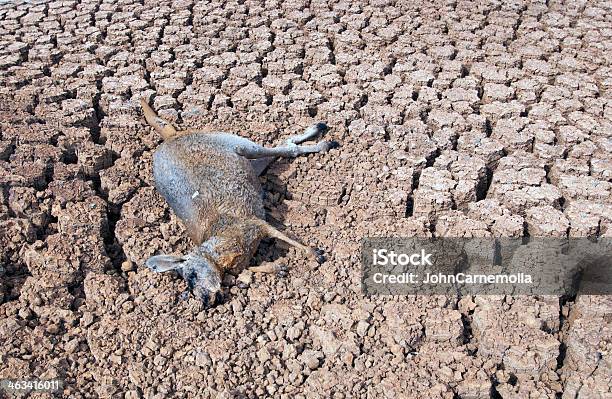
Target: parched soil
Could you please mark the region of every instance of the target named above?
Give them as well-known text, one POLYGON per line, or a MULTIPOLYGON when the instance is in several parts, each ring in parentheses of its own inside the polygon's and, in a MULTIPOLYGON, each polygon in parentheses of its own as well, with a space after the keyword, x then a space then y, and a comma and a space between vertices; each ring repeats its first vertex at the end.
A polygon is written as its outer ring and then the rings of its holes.
POLYGON ((265 397, 298 398, 390 397, 425 398, 603 398, 612 395, 612 296, 553 297, 470 296, 364 297, 360 289, 360 239, 365 236, 546 236, 610 236, 612 229, 612 3, 603 1, 415 1, 152 1, 112 0, 18 1, 0 3, 0 378, 63 378, 65 398, 265 397), (207 310, 195 299, 180 300, 186 283, 173 273, 153 274, 142 263, 154 253, 182 253, 191 246, 182 227, 152 185, 151 158, 160 138, 144 122, 137 99, 145 97, 163 117, 182 127, 233 132, 271 146, 323 119, 331 128, 326 136, 342 144, 331 152, 276 162, 262 179, 269 216, 307 244, 325 249, 328 260, 320 266, 274 240, 264 240, 252 264, 277 261, 290 267, 288 277, 246 274, 227 278, 228 302, 207 310))

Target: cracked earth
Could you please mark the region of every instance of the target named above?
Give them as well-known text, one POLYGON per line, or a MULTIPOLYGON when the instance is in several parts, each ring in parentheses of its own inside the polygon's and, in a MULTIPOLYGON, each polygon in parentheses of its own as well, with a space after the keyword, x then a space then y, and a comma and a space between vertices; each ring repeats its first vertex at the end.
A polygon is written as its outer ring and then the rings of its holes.
POLYGON ((612 395, 611 296, 552 297, 470 296, 364 297, 360 290, 360 239, 365 236, 485 237, 489 236, 608 237, 612 234, 612 3, 604 1, 535 2, 467 1, 400 2, 388 1, 190 1, 4 1, 0 10, 0 378, 63 378, 65 398, 265 397, 296 398, 390 397, 463 398, 601 398, 612 395), (181 225, 152 186, 151 158, 160 138, 144 123, 137 100, 144 97, 165 118, 182 127, 235 132, 265 145, 279 143, 318 120, 328 121, 327 138, 339 141, 342 147, 323 154, 276 162, 262 179, 269 218, 284 224, 292 235, 327 252, 328 261, 320 266, 274 240, 264 240, 252 264, 283 262, 291 269, 286 278, 246 274, 226 278, 228 302, 206 311, 196 299, 179 300, 185 282, 170 274, 152 274, 142 263, 154 253, 184 252, 190 244, 181 225))

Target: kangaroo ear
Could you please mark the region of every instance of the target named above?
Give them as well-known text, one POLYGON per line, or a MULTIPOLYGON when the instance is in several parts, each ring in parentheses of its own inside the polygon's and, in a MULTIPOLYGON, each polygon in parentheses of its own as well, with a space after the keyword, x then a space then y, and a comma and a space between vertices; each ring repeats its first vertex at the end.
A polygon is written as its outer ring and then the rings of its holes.
POLYGON ((183 267, 183 263, 185 260, 183 257, 171 255, 157 255, 149 258, 146 262, 145 265, 155 272, 164 272, 179 269, 183 267))

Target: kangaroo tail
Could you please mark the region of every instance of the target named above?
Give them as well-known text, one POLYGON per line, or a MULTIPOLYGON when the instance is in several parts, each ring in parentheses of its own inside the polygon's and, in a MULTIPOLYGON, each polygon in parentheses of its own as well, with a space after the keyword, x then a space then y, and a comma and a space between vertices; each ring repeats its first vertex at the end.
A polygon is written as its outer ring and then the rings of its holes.
POLYGON ((172 125, 172 124, 159 117, 143 98, 140 102, 143 109, 145 119, 149 125, 153 127, 162 137, 165 141, 177 135, 177 131, 172 125))

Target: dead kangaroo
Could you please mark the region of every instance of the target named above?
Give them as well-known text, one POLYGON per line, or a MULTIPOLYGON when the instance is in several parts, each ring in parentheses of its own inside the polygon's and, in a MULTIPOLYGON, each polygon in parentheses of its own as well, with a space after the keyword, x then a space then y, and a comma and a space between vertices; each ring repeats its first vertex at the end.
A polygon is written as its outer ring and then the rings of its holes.
MULTIPOLYGON (((274 237, 305 251, 308 256, 322 262, 322 254, 292 239, 266 222, 261 189, 258 177, 276 157, 295 157, 300 155, 327 151, 338 144, 330 141, 322 141, 314 145, 297 145, 316 136, 326 130, 325 123, 319 123, 307 129, 303 134, 290 137, 284 145, 271 148, 266 148, 247 139, 228 133, 177 132, 171 124, 157 116, 145 100, 140 100, 146 121, 159 132, 165 141, 156 150, 153 157, 153 170, 155 186, 184 225, 196 248, 184 256, 163 255, 153 256, 146 261, 146 265, 155 272, 175 270, 186 280, 188 289, 209 306, 221 300, 221 281, 224 272, 239 273, 247 267, 262 238, 274 237)), ((258 266, 250 269, 256 272, 277 272, 275 267, 258 266)))

